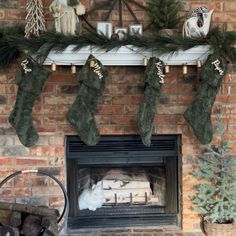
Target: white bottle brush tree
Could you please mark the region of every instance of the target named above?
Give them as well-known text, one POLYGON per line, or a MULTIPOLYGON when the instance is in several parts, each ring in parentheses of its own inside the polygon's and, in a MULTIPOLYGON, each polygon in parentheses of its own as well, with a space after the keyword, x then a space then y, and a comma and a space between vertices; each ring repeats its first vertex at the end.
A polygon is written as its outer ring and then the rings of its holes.
POLYGON ((26 7, 27 14, 26 17, 25 36, 27 38, 29 38, 31 36, 39 36, 40 32, 42 32, 46 31, 44 15, 42 0, 28 0, 26 7))

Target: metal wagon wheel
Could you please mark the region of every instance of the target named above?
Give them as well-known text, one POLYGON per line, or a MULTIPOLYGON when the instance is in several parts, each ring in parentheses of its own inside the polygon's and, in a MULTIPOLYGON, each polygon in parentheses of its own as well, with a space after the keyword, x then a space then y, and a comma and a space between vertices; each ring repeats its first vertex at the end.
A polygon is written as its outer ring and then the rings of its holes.
MULTIPOLYGON (((95 11, 100 10, 107 6, 110 6, 103 18, 102 21, 107 21, 111 15, 114 10, 118 9, 119 15, 119 27, 123 27, 123 11, 125 6, 131 15, 134 20, 135 24, 141 24, 141 22, 137 17, 133 10, 132 9, 131 4, 132 4, 141 9, 145 11, 148 11, 148 7, 145 6, 135 0, 106 0, 104 1, 96 4, 89 10, 88 10, 84 16, 80 16, 80 20, 81 19, 88 25, 90 29, 96 30, 96 27, 95 27, 90 23, 88 18, 90 14, 94 13, 95 11)), ((145 26, 144 31, 149 28, 152 23, 151 23, 146 27, 145 26)))

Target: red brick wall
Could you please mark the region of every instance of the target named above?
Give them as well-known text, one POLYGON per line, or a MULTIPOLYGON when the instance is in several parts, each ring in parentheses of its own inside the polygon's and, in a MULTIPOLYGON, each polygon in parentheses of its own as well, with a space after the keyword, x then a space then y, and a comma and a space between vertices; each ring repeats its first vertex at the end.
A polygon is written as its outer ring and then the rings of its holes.
MULTIPOLYGON (((53 73, 42 93, 36 101, 33 112, 33 119, 40 136, 39 142, 35 147, 27 148, 21 145, 13 129, 8 122, 8 117, 14 105, 17 89, 14 78, 16 66, 12 66, 7 72, 0 71, 0 180, 15 171, 27 168, 43 168, 52 173, 62 181, 64 181, 64 172, 65 154, 64 139, 65 135, 77 133, 66 120, 65 115, 75 98, 78 86, 75 76, 70 73, 70 67, 59 67, 57 72, 53 73)), ((196 162, 201 149, 199 144, 183 117, 183 113, 195 96, 194 83, 196 76, 196 67, 189 68, 188 76, 183 77, 181 67, 171 67, 171 71, 166 78, 166 82, 163 87, 160 102, 157 107, 157 114, 155 120, 155 132, 159 134, 182 134, 182 162, 180 179, 182 184, 181 207, 182 225, 183 231, 190 232, 199 231, 199 216, 193 209, 189 198, 194 192, 193 187, 198 181, 188 174, 193 171, 193 166, 196 162)), ((143 96, 143 67, 109 67, 113 79, 108 82, 103 99, 99 103, 96 118, 101 134, 137 134, 137 129, 135 116, 143 96)), ((23 197, 31 197, 31 201, 54 205, 61 205, 61 195, 56 185, 47 178, 31 175, 24 177, 19 177, 9 183, 0 193, 0 197, 10 201, 10 196, 23 197)), ((236 127, 236 72, 234 67, 226 77, 217 98, 213 111, 212 120, 214 121, 217 114, 222 114, 224 122, 229 126, 227 135, 232 147, 232 153, 236 153, 235 143, 236 127), (231 86, 231 92, 228 96, 228 86, 231 86)), ((187 11, 199 5, 206 5, 217 10, 213 16, 215 24, 221 24, 226 21, 229 29, 236 29, 236 1, 185 1, 184 10, 187 11)), ((17 22, 24 23, 24 12, 25 0, 0 2, 0 20, 3 25, 11 25, 17 22)), ((52 1, 44 0, 45 7, 52 1)), ((140 12, 141 16, 147 16, 140 12)), ((21 198, 16 200, 23 201, 21 198)))

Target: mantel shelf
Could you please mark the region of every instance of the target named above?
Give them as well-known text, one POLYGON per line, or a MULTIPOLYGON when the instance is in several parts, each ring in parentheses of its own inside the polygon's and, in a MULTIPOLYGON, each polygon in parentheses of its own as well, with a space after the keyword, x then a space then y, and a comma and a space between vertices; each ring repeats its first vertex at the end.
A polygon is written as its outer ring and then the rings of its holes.
MULTIPOLYGON (((210 46, 204 45, 198 46, 185 51, 179 51, 175 54, 163 55, 159 55, 150 51, 142 51, 138 48, 131 46, 123 46, 118 49, 115 49, 107 52, 106 50, 93 47, 92 54, 101 61, 104 65, 109 66, 139 66, 143 65, 143 61, 144 57, 150 58, 150 57, 154 56, 158 57, 168 65, 181 65, 185 64, 190 65, 196 65, 197 60, 205 61, 210 52, 209 47, 210 46)), ((72 49, 76 46, 70 45, 62 52, 51 51, 44 63, 45 65, 49 65, 55 63, 58 65, 72 65, 70 64, 79 65, 84 65, 88 57, 91 52, 91 47, 83 47, 82 49, 75 51, 72 49)))

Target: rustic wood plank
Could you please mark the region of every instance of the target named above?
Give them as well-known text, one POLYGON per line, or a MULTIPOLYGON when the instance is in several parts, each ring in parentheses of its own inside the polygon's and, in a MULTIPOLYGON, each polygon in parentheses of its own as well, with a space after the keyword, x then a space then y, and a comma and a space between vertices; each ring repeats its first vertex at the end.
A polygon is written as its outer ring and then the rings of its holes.
POLYGON ((10 225, 14 227, 16 227, 20 226, 22 222, 21 213, 22 212, 14 211, 13 211, 10 218, 10 225))
POLYGON ((26 236, 38 236, 42 230, 41 222, 42 218, 38 216, 32 215, 28 215, 25 219, 23 223, 22 230, 23 234, 26 236))
POLYGON ((0 222, 2 225, 6 225, 9 224, 11 213, 11 211, 7 210, 0 209, 0 222))
POLYGON ((31 214, 35 214, 43 216, 49 216, 54 215, 58 217, 60 215, 58 210, 54 209, 50 209, 47 207, 36 206, 27 204, 12 203, 0 202, 0 209, 14 211, 23 212, 31 214))
POLYGON ((43 217, 42 220, 41 225, 45 228, 47 232, 44 234, 47 235, 49 233, 51 233, 51 235, 58 235, 59 232, 58 231, 57 219, 54 217, 43 217))

